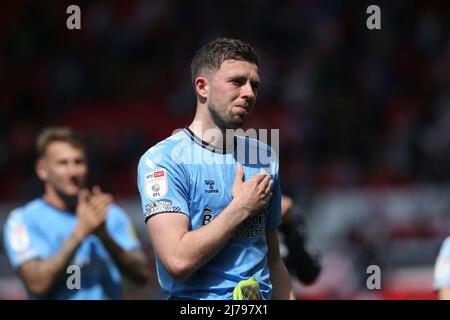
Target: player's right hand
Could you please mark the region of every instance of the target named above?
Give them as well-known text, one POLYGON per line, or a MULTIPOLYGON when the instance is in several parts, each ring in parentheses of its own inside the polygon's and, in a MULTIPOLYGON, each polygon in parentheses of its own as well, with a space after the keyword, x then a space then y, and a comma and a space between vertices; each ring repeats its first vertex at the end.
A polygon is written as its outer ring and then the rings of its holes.
POLYGON ((241 208, 249 212, 250 215, 258 212, 268 204, 273 194, 271 191, 273 185, 273 181, 267 173, 260 173, 243 182, 243 175, 244 173, 242 165, 238 164, 232 191, 233 201, 236 201, 241 208))
POLYGON ((78 219, 78 222, 76 228, 76 232, 83 238, 99 229, 105 221, 108 210, 108 206, 112 203, 113 199, 111 195, 106 193, 101 192, 100 187, 94 187, 92 192, 86 189, 80 190, 78 203, 76 211, 78 219))

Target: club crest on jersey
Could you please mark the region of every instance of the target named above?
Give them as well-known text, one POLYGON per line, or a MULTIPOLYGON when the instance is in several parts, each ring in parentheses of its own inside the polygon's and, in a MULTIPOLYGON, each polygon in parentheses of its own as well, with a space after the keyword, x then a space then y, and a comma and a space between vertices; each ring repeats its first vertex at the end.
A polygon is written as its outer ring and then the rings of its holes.
POLYGON ((167 172, 165 169, 156 169, 145 174, 145 193, 147 197, 153 200, 157 200, 163 197, 167 194, 168 189, 167 172))

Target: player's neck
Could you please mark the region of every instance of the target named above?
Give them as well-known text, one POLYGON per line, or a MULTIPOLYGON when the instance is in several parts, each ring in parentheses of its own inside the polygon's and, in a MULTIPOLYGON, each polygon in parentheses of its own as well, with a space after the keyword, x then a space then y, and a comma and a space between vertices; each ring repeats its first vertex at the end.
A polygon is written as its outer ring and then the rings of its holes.
POLYGON ((224 149, 224 139, 229 146, 233 143, 233 139, 226 139, 226 135, 227 133, 225 128, 220 128, 210 117, 199 115, 201 114, 197 113, 192 123, 188 127, 195 135, 203 141, 219 149, 224 149))
POLYGON ((52 206, 60 210, 65 211, 72 211, 74 208, 74 206, 68 203, 73 201, 67 201, 70 199, 65 199, 59 195, 57 191, 53 188, 49 186, 45 186, 45 192, 43 196, 44 201, 45 201, 52 206))

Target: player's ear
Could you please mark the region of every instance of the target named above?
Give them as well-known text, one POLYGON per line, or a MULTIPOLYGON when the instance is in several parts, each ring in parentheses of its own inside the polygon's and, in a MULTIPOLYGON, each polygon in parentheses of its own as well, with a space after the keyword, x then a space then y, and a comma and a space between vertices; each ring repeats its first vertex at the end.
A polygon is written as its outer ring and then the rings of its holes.
POLYGON ((48 177, 48 172, 47 168, 45 164, 45 160, 41 158, 37 160, 35 164, 35 170, 38 177, 43 181, 47 181, 48 177))
POLYGON ((209 82, 207 78, 203 76, 200 76, 195 79, 195 87, 196 91, 199 96, 200 97, 206 99, 208 95, 209 87, 209 82))

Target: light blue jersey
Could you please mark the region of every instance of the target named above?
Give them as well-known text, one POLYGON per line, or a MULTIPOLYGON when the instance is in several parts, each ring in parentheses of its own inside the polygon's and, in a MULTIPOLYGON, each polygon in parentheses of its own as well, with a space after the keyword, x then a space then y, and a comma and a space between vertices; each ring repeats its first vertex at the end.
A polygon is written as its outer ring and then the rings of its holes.
MULTIPOLYGON (((18 269, 23 263, 36 258, 47 259, 54 255, 61 247, 65 239, 69 237, 75 228, 77 221, 75 212, 62 211, 50 205, 42 199, 38 198, 23 207, 13 210, 8 217, 4 226, 4 244, 10 261, 14 269, 18 269)), ((74 269, 66 270, 67 275, 55 287, 48 299, 121 299, 121 279, 119 271, 113 262, 109 254, 98 237, 93 234, 84 239, 75 254, 70 264, 78 266, 80 271, 80 289, 76 288, 74 280, 68 287, 68 278, 75 273, 74 269)), ((111 205, 106 220, 106 226, 108 233, 117 244, 126 250, 132 250, 140 246, 131 223, 123 210, 116 205, 111 205)), ((29 293, 31 299, 37 298, 29 293)))
POLYGON ((436 260, 434 272, 434 290, 440 290, 446 288, 450 288, 450 237, 447 237, 441 246, 440 251, 436 260))
POLYGON ((249 218, 239 227, 230 240, 220 252, 204 265, 193 273, 186 281, 176 282, 166 271, 160 259, 156 257, 159 282, 161 286, 168 294, 168 299, 232 299, 232 292, 238 282, 256 276, 263 299, 270 299, 272 290, 267 262, 267 253, 266 234, 278 227, 281 221, 281 195, 278 171, 278 161, 274 151, 265 144, 253 139, 235 136, 233 150, 220 150, 202 141, 186 128, 152 147, 141 157, 138 167, 138 186, 141 198, 145 222, 156 214, 186 214, 189 218, 189 230, 195 230, 210 222, 228 206, 232 199, 231 190, 235 177, 235 173, 238 161, 244 168, 244 181, 264 170, 269 174, 274 181, 273 197, 265 209, 249 218))

